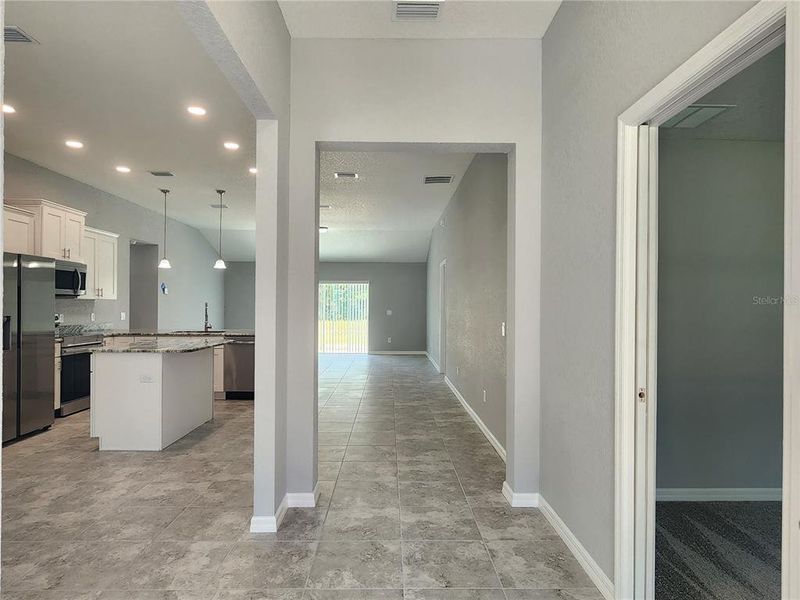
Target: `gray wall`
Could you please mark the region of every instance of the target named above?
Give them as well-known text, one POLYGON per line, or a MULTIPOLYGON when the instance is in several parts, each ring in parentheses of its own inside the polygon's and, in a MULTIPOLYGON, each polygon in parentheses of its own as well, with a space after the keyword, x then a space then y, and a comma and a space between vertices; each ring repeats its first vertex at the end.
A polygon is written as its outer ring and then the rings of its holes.
MULTIPOLYGON (((118 300, 58 300, 56 306, 58 311, 65 314, 65 323, 88 323, 90 313, 95 312, 97 323, 107 323, 116 328, 128 328, 128 320, 121 321, 120 312, 129 313, 129 244, 131 238, 159 245, 163 234, 163 216, 124 199, 102 191, 18 157, 5 153, 5 197, 31 197, 44 198, 87 212, 86 225, 119 234, 118 255, 118 300)), ((203 303, 208 301, 210 318, 215 325, 222 326, 224 322, 223 297, 223 274, 211 268, 217 257, 215 251, 198 231, 191 227, 170 219, 168 227, 169 258, 173 269, 158 271, 159 282, 165 282, 170 290, 168 295, 159 295, 159 326, 164 329, 202 328, 204 320, 203 303)))
POLYGON ((426 263, 344 263, 320 262, 318 272, 319 281, 370 281, 369 316, 369 352, 411 351, 425 352, 426 343, 426 263), (385 315, 387 308, 392 310, 392 316, 385 315), (392 344, 388 343, 387 338, 392 337, 392 344))
POLYGON ((779 299, 783 294, 783 142, 661 139, 659 157, 659 237, 657 486, 661 488, 777 488, 781 486, 783 336, 782 305, 754 303, 754 297, 779 299))
POLYGON ((225 327, 231 329, 255 329, 255 262, 235 262, 227 261, 227 268, 225 272, 225 301, 225 327))
MULTIPOLYGON (((616 122, 618 115, 752 6, 753 2, 563 2, 543 39, 543 67, 541 389, 541 493, 607 574, 614 577, 614 333, 615 283, 616 122)), ((523 356, 517 368, 525 368, 523 356)))
POLYGON ((439 265, 446 258, 446 375, 501 444, 505 445, 506 385, 506 338, 501 336, 501 324, 506 321, 507 275, 507 199, 508 162, 505 154, 478 154, 471 163, 441 218, 445 225, 434 226, 428 259, 428 352, 439 364, 439 332, 440 314, 439 291, 439 265), (482 400, 486 389, 486 402, 482 400))
POLYGON ((160 294, 158 276, 158 269, 154 267, 160 259, 157 245, 138 243, 129 247, 130 259, 130 274, 129 278, 130 286, 130 307, 129 325, 132 330, 158 329, 158 303, 160 294))

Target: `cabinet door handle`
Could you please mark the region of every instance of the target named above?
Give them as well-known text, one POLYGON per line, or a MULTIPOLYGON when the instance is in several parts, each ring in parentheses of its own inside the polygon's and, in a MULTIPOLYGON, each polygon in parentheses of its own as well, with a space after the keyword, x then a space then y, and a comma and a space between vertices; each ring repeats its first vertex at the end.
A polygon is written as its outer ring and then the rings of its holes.
POLYGON ((71 249, 68 248, 67 251, 67 258, 71 258, 71 249))

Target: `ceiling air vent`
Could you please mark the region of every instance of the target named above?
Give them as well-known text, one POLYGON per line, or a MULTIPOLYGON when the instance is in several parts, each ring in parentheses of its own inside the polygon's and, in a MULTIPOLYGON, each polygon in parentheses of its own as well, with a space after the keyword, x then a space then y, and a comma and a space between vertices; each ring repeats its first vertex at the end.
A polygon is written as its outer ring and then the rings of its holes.
POLYGON ((169 171, 150 171, 150 174, 157 177, 171 177, 175 174, 169 171))
POLYGON ((444 176, 440 175, 438 176, 424 176, 424 184, 448 184, 452 183, 453 177, 452 175, 448 175, 444 176))
POLYGON ((5 26, 4 31, 4 40, 6 43, 10 42, 39 43, 37 40, 25 32, 20 28, 16 26, 5 26))
POLYGON ((395 2, 395 10, 393 20, 427 21, 436 20, 439 18, 441 2, 407 1, 399 1, 395 2))
POLYGON ((225 204, 221 204, 217 203, 218 204, 210 204, 209 206, 214 209, 225 209, 229 208, 229 205, 225 204))
POLYGON ((662 127, 669 128, 695 128, 726 111, 736 107, 735 105, 693 104, 684 109, 674 116, 662 124, 662 127))
POLYGON ((359 175, 357 173, 353 172, 338 172, 334 173, 334 178, 339 179, 358 179, 359 175))

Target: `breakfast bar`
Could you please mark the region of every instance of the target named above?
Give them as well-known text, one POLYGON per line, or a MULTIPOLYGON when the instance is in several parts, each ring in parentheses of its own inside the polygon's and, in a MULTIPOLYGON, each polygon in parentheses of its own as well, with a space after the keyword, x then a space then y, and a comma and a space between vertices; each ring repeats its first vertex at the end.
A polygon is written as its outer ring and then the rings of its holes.
POLYGON ((153 336, 122 341, 92 349, 91 366, 91 436, 99 438, 99 450, 104 451, 160 451, 213 418, 213 348, 227 343, 223 338, 161 337, 153 336))

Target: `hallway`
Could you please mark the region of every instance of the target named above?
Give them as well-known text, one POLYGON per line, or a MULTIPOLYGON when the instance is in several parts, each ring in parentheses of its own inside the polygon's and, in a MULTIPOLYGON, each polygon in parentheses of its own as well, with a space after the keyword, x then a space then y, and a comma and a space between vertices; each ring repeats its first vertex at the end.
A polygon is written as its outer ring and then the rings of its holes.
POLYGON ((217 401, 215 419, 161 453, 99 453, 88 435, 88 413, 80 413, 58 421, 53 429, 4 449, 3 600, 234 600, 370 600, 407 598, 417 600, 599 600, 601 596, 543 516, 535 509, 509 509, 500 492, 505 466, 425 357, 324 355, 320 357, 319 472, 321 495, 317 508, 289 508, 278 533, 253 535, 247 533, 251 511, 252 403, 217 401))

